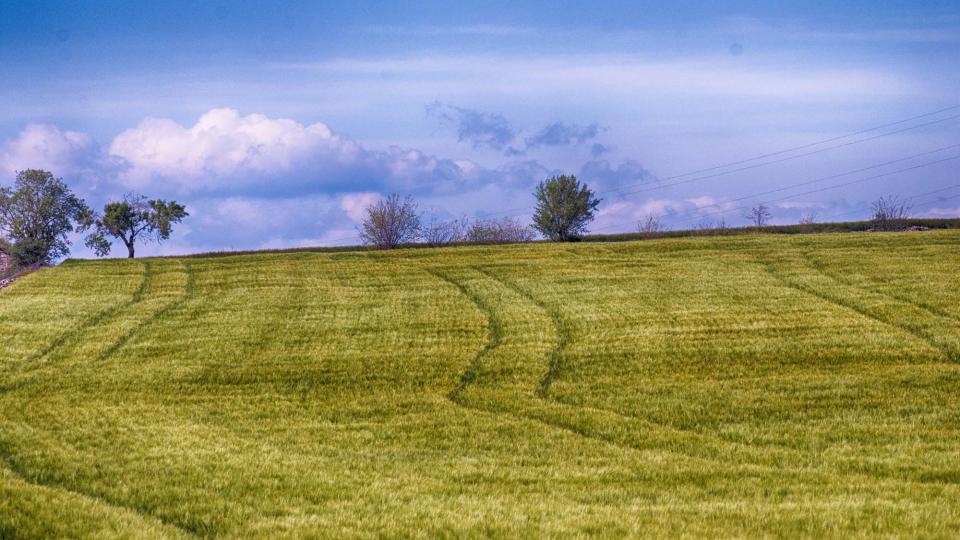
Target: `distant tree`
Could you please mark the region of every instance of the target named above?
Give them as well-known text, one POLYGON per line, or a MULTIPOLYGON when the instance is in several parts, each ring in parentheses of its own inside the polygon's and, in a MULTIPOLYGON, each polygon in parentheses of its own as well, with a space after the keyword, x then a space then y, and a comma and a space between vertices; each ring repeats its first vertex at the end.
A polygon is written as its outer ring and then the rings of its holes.
POLYGON ((816 223, 817 217, 815 213, 809 213, 802 216, 801 217, 798 224, 803 225, 812 225, 816 223))
POLYGON ((69 253, 70 244, 68 234, 75 231, 83 232, 92 224, 92 215, 85 202, 74 194, 61 178, 56 178, 48 171, 33 169, 17 172, 14 188, 0 188, 0 232, 12 242, 11 254, 19 265, 48 264, 69 253))
POLYGON ((477 243, 505 243, 526 242, 533 241, 535 234, 531 228, 522 224, 517 218, 504 217, 499 219, 476 220, 468 229, 466 235, 467 241, 477 243))
POLYGON ((422 226, 421 237, 423 241, 432 247, 439 247, 466 240, 466 234, 469 224, 467 219, 463 218, 448 220, 439 219, 435 214, 431 214, 430 219, 422 226))
POLYGON ((664 227, 659 217, 654 214, 649 214, 638 223, 638 232, 643 233, 655 233, 664 230, 664 227))
POLYGON ((694 226, 694 230, 700 235, 707 235, 720 234, 728 228, 726 218, 721 216, 715 221, 708 218, 699 222, 694 226))
POLYGON ((586 232, 586 225, 593 220, 597 208, 601 202, 586 185, 581 185, 574 175, 560 175, 538 183, 535 194, 537 201, 537 205, 533 218, 533 228, 551 240, 560 241, 576 240, 586 232))
POLYGON ((420 217, 417 212, 417 206, 411 197, 401 198, 396 193, 367 206, 366 215, 360 227, 360 237, 365 244, 375 246, 381 249, 393 249, 401 244, 414 241, 420 236, 421 230, 420 217))
POLYGON ((112 246, 109 237, 121 240, 128 250, 128 258, 135 258, 135 247, 137 240, 161 242, 170 238, 173 226, 189 215, 183 206, 175 201, 149 200, 139 195, 127 194, 122 201, 105 204, 103 215, 96 215, 93 222, 94 232, 86 238, 86 245, 101 257, 109 254, 112 246))
POLYGON ((767 225, 772 216, 768 206, 760 204, 751 209, 745 217, 750 220, 753 225, 759 228, 767 225))
POLYGON ((911 208, 910 204, 905 200, 895 195, 882 197, 871 204, 872 212, 871 220, 875 229, 889 231, 903 228, 905 220, 909 219, 911 208))

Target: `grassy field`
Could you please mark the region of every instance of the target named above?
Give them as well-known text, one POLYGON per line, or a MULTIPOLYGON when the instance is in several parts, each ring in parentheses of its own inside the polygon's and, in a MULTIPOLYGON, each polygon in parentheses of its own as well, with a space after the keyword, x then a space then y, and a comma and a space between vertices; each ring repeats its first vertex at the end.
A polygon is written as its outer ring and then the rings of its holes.
POLYGON ((919 233, 714 237, 615 243, 548 244, 355 253, 292 253, 180 259, 77 261, 30 275, 0 293, 0 537, 462 537, 587 536, 958 537, 960 531, 960 230, 919 233))

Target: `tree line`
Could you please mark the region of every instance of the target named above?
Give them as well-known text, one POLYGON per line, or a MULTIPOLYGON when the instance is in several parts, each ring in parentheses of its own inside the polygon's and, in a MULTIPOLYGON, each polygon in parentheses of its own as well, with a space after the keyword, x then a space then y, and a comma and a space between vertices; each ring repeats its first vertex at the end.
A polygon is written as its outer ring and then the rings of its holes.
MULTIPOLYGON (((44 170, 31 169, 18 172, 13 188, 0 188, 0 248, 13 257, 16 264, 20 267, 49 264, 69 253, 69 234, 86 232, 85 243, 97 256, 108 256, 116 240, 125 247, 129 258, 135 258, 137 243, 161 242, 170 238, 174 226, 190 215, 184 206, 173 200, 149 199, 139 194, 127 194, 121 201, 108 202, 101 211, 94 211, 59 178, 44 170)), ((384 250, 419 241, 434 247, 458 243, 498 243, 531 241, 538 235, 554 241, 566 242, 579 240, 586 232, 601 201, 590 188, 572 175, 559 175, 539 182, 534 192, 536 204, 530 225, 512 217, 469 220, 465 217, 451 220, 424 219, 412 197, 392 194, 367 206, 359 228, 359 235, 364 244, 384 250)), ((893 195, 874 201, 872 218, 875 230, 898 230, 909 216, 910 207, 907 201, 893 195)), ((766 204, 757 204, 744 217, 759 229, 769 224, 772 214, 766 204)), ((654 233, 666 230, 660 217, 651 214, 639 222, 637 230, 642 233, 654 233)), ((698 225, 698 228, 726 228, 725 219, 718 222, 698 225)), ((804 224, 814 224, 815 216, 809 214, 800 221, 804 224)))
POLYGON ((168 240, 174 227, 189 215, 184 206, 172 200, 151 199, 135 194, 128 194, 120 201, 106 203, 101 212, 91 209, 84 200, 74 194, 64 182, 48 171, 29 169, 17 173, 13 188, 0 188, 0 232, 5 238, 6 250, 19 267, 47 265, 68 254, 70 246, 69 235, 74 232, 87 233, 85 244, 99 256, 106 256, 111 252, 113 240, 119 241, 126 247, 129 258, 134 258, 137 242, 168 240))
POLYGON ((572 175, 559 175, 540 182, 534 193, 537 202, 531 225, 525 225, 516 218, 508 217, 471 220, 464 218, 449 220, 439 220, 434 216, 425 222, 413 197, 400 198, 396 193, 367 206, 359 231, 364 244, 383 249, 392 249, 404 244, 421 241, 433 247, 458 243, 488 243, 525 242, 533 240, 537 234, 554 241, 574 241, 581 238, 601 202, 589 188, 572 175))

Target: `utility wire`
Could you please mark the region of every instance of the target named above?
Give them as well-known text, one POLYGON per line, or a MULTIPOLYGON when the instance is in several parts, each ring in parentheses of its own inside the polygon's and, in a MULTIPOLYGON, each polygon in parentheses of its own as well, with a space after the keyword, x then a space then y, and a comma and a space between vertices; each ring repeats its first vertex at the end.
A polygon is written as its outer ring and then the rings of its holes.
MULTIPOLYGON (((730 170, 665 184, 660 184, 646 188, 632 191, 624 192, 620 190, 609 190, 603 193, 617 192, 622 195, 629 195, 648 192, 718 177, 780 163, 816 154, 865 142, 946 121, 960 118, 960 114, 926 123, 876 135, 868 138, 851 141, 841 144, 827 147, 804 153, 745 166, 730 170)), ((664 178, 669 180, 680 176, 664 178)))
MULTIPOLYGON (((738 168, 671 183, 653 185, 639 190, 624 192, 622 188, 647 184, 643 182, 627 184, 614 189, 597 192, 597 195, 616 193, 622 196, 655 191, 675 186, 723 176, 814 155, 831 150, 848 147, 854 145, 960 118, 958 114, 860 139, 807 152, 738 168)), ((705 168, 698 169, 658 179, 662 181, 669 181, 718 170, 759 160, 842 140, 939 114, 960 109, 960 104, 904 119, 868 128, 851 133, 755 156, 705 168)), ((491 217, 530 210, 534 207, 527 206, 494 212, 479 213, 477 217, 491 217)))
POLYGON ((764 154, 750 158, 745 159, 694 171, 666 178, 666 180, 670 180, 701 173, 716 170, 730 166, 738 165, 764 158, 780 155, 794 151, 805 149, 868 133, 889 127, 902 124, 911 121, 932 116, 953 110, 960 109, 960 104, 901 120, 869 128, 843 135, 823 140, 764 154))
POLYGON ((884 167, 893 164, 911 160, 924 156, 933 154, 955 148, 960 147, 960 144, 955 144, 897 159, 888 161, 874 165, 823 177, 785 186, 775 189, 750 194, 733 199, 718 203, 702 206, 690 211, 684 213, 677 217, 684 220, 706 209, 715 207, 720 208, 725 204, 739 202, 757 197, 785 191, 795 188, 814 184, 884 167))
MULTIPOLYGON (((660 184, 643 189, 622 193, 623 186, 610 190, 599 192, 597 194, 617 193, 621 195, 629 195, 654 191, 674 186, 723 176, 821 153, 862 143, 920 128, 960 118, 958 114, 880 134, 800 154, 738 168, 731 170, 666 184, 660 184)), ((674 180, 744 164, 759 160, 782 155, 854 137, 917 120, 960 109, 960 104, 933 111, 842 135, 726 163, 690 171, 680 174, 662 178, 667 181, 674 180)), ((520 217, 524 215, 519 213, 533 210, 533 206, 527 206, 493 212, 482 212, 475 215, 479 218, 485 218, 502 216, 509 217, 520 217)), ((918 157, 926 154, 918 154, 913 156, 867 168, 809 182, 812 183, 858 172, 918 157)), ((328 242, 357 241, 357 236, 330 239, 328 242)), ((934 153, 957 145, 933 150, 928 153, 934 153)), ((761 193, 760 195, 788 189, 788 188, 761 193)), ((636 186, 644 183, 632 183, 625 186, 636 186)), ((452 218, 449 223, 457 220, 452 218)))
MULTIPOLYGON (((790 195, 785 197, 762 201, 757 204, 771 204, 786 201, 798 197, 841 188, 918 169, 931 166, 945 162, 960 159, 960 154, 892 171, 820 188, 790 195)), ((749 206, 737 206, 737 207, 722 209, 718 212, 702 213, 698 215, 692 215, 679 221, 680 224, 690 224, 693 220, 725 215, 731 212, 747 210, 749 206)), ((852 174, 859 171, 853 171, 833 176, 838 177, 852 174)), ((822 178, 797 185, 807 184, 825 180, 822 178)), ((610 226, 596 230, 600 231, 610 229, 610 226)), ((752 197, 745 197, 741 200, 752 197)))

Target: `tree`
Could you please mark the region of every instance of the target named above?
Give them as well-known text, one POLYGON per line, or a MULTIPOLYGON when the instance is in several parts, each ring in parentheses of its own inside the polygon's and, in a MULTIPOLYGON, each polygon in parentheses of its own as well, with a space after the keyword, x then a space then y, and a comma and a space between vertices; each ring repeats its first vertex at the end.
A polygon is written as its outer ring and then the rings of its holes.
POLYGON ((401 244, 413 241, 419 237, 421 230, 420 217, 417 212, 417 206, 411 197, 401 198, 396 193, 367 206, 366 215, 361 225, 360 237, 365 244, 375 246, 381 249, 393 249, 401 244))
POLYGON ((817 217, 816 213, 808 213, 800 217, 799 223, 801 225, 811 225, 816 224, 817 217))
POLYGON ((39 264, 48 264, 69 253, 70 244, 68 234, 75 231, 83 232, 92 224, 92 215, 85 202, 74 194, 61 178, 56 178, 48 171, 33 169, 17 172, 14 188, 0 188, 0 230, 13 245, 11 254, 19 265, 24 266, 39 264))
POLYGON ((891 196, 881 197, 871 205, 873 213, 871 219, 876 230, 888 231, 903 228, 903 222, 910 217, 911 206, 907 201, 895 195, 889 195, 891 196))
POLYGON ((643 220, 638 223, 638 232, 643 233, 656 233, 664 230, 663 224, 658 216, 654 214, 648 214, 643 220))
POLYGON ((422 227, 421 236, 422 240, 432 247, 439 247, 448 245, 452 243, 465 241, 469 223, 466 217, 462 218, 450 220, 441 220, 435 214, 431 214, 429 221, 422 227))
POLYGON ((581 185, 574 175, 560 175, 540 182, 536 189, 537 206, 533 219, 533 228, 551 240, 562 241, 577 240, 586 230, 586 226, 593 218, 600 201, 586 185, 581 185))
POLYGON ((518 219, 509 217, 497 219, 476 220, 467 230, 466 239, 471 242, 480 243, 505 243, 528 242, 534 239, 534 234, 530 227, 523 225, 518 219))
POLYGON ((135 245, 138 240, 161 242, 170 238, 173 226, 189 215, 184 206, 174 201, 156 200, 148 200, 143 196, 127 194, 121 202, 112 202, 105 205, 103 214, 95 217, 93 223, 95 231, 86 238, 86 245, 101 257, 109 254, 112 246, 108 236, 121 240, 128 250, 128 258, 135 258, 135 245))
POLYGON ((755 226, 759 228, 767 225, 772 216, 769 207, 761 203, 751 209, 745 217, 751 221, 755 226))

